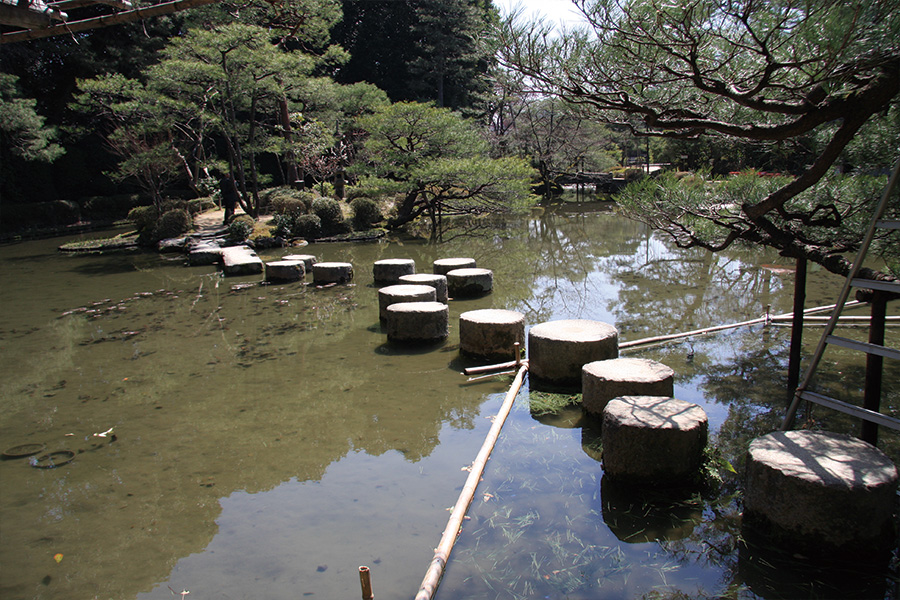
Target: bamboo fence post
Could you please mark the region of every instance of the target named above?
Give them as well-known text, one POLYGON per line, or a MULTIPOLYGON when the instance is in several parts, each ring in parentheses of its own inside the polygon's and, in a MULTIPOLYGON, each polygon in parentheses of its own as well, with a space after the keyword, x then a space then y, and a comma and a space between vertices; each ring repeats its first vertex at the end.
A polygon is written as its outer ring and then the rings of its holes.
MULTIPOLYGON (((792 317, 793 313, 783 313, 779 315, 767 315, 749 320, 735 323, 711 327, 680 333, 658 336, 620 343, 619 350, 655 343, 710 333, 718 331, 761 323, 769 323, 775 320, 781 320, 792 317)), ((804 315, 835 309, 837 305, 826 305, 803 310, 804 315)), ((855 301, 845 303, 845 308, 862 304, 862 302, 855 301)))
POLYGON ((528 369, 527 362, 523 362, 497 414, 481 448, 472 466, 464 486, 454 507, 429 567, 417 594, 414 600, 431 600, 440 582, 451 551, 458 536, 464 518, 485 468, 488 459, 496 443, 503 425, 512 407, 528 369))
POLYGON ((374 595, 371 583, 370 574, 370 570, 368 566, 359 566, 359 572, 362 595, 362 600, 374 600, 374 595))

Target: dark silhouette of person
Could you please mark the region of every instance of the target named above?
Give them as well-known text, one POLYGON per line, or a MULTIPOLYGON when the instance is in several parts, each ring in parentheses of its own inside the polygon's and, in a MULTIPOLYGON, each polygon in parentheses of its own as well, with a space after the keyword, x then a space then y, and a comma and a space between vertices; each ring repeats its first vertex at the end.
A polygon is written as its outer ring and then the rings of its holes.
POLYGON ((224 216, 223 225, 228 225, 230 221, 233 217, 239 200, 238 193, 234 180, 227 174, 220 179, 220 188, 222 196, 222 204, 225 212, 224 216))

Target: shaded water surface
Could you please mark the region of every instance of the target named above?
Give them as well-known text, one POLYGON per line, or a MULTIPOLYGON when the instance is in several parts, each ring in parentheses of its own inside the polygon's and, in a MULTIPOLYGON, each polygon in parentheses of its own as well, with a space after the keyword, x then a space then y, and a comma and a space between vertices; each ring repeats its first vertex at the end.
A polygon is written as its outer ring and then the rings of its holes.
MULTIPOLYGON (((586 318, 614 323, 623 341, 732 322, 791 310, 792 272, 785 260, 742 248, 716 255, 675 249, 634 222, 604 212, 544 216, 496 227, 489 237, 459 238, 437 247, 413 243, 311 245, 303 250, 324 260, 354 263, 354 284, 321 289, 306 283, 261 285, 261 277, 223 278, 211 267, 187 267, 181 259, 141 253, 72 257, 56 253, 59 239, 0 247, 0 449, 32 442, 75 453, 71 463, 52 469, 33 468, 26 458, 0 462, 0 598, 171 598, 189 590, 192 598, 347 598, 359 595, 357 566, 370 565, 377 598, 414 597, 472 461, 508 386, 508 376, 468 383, 459 371, 471 364, 458 356, 458 314, 483 307, 523 311, 529 326, 552 319, 586 318), (451 338, 436 346, 405 348, 389 345, 380 327, 370 264, 384 258, 414 258, 419 272, 429 272, 433 259, 469 255, 494 272, 494 293, 481 299, 450 301, 451 338)), ((780 558, 751 551, 739 542, 738 486, 732 478, 707 495, 632 497, 603 479, 596 424, 575 405, 548 416, 539 405, 548 397, 525 386, 500 439, 437 597, 443 598, 819 597, 846 593, 825 574, 802 572, 798 565, 766 570, 780 558)), ((629 353, 663 361, 676 370, 676 396, 703 405, 723 456, 738 466, 751 437, 776 428, 783 414, 788 329, 756 326, 629 353)), ((833 354, 821 383, 835 393, 854 394, 862 387, 864 364, 850 355, 833 354)), ((858 597, 895 597, 891 569, 853 577, 858 597)), ((808 306, 833 302, 840 280, 812 270, 808 306)), ((802 416, 830 429, 855 431, 856 425, 820 411, 802 416)), ((896 406, 899 375, 887 372, 886 404, 896 406)), ((896 439, 885 433, 883 447, 896 458, 896 439)), ((277 250, 260 254, 271 260, 295 251, 277 250)), ((818 337, 810 329, 805 345, 808 352, 818 337)))

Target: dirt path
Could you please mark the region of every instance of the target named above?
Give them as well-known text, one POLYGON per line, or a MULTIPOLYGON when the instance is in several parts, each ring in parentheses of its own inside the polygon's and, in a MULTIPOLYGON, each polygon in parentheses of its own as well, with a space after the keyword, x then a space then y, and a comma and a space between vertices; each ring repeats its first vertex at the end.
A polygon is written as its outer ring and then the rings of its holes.
MULTIPOLYGON (((224 209, 215 209, 195 215, 193 221, 196 233, 213 233, 224 229, 223 221, 224 219, 224 209)), ((270 215, 264 215, 257 220, 262 224, 272 219, 270 215)), ((247 214, 239 208, 235 211, 235 216, 247 214)))

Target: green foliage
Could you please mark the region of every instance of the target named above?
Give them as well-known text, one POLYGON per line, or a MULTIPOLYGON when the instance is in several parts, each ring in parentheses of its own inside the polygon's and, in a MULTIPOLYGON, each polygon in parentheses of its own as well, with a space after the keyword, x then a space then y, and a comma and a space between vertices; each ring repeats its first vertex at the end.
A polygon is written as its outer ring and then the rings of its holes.
POLYGON ((153 205, 149 206, 142 206, 136 207, 130 210, 127 216, 128 220, 133 223, 139 235, 139 239, 142 244, 151 242, 158 218, 160 214, 157 206, 153 205))
POLYGON ((491 130, 495 152, 502 156, 528 156, 540 175, 541 186, 547 194, 551 189, 559 186, 559 180, 562 173, 587 172, 605 172, 617 164, 620 150, 613 140, 613 131, 589 117, 583 109, 554 98, 530 98, 524 91, 524 85, 510 76, 497 78, 506 87, 502 91, 505 95, 498 99, 491 130))
POLYGON ((2 147, 18 157, 31 161, 52 162, 65 153, 64 149, 54 141, 56 134, 55 128, 47 126, 44 118, 36 111, 37 100, 22 97, 17 84, 18 77, 0 72, 0 140, 2 147))
POLYGON ((554 415, 558 414, 568 407, 581 405, 581 394, 570 395, 557 393, 542 392, 534 390, 529 391, 529 406, 531 414, 536 417, 554 415))
POLYGON ((273 235, 286 239, 302 238, 308 240, 314 240, 322 237, 323 230, 320 218, 314 214, 286 213, 284 214, 275 214, 272 220, 273 230, 273 235))
MULTIPOLYGON (((743 204, 761 201, 793 179, 785 176, 762 176, 759 172, 749 171, 721 179, 709 180, 697 175, 686 178, 674 173, 666 173, 657 178, 646 178, 629 185, 618 194, 617 200, 626 214, 670 233, 676 241, 688 245, 687 234, 713 248, 723 245, 731 232, 731 224, 740 219, 743 204)), ((815 185, 792 198, 785 206, 787 218, 793 214, 814 215, 806 222, 803 232, 804 240, 811 245, 828 248, 834 253, 855 251, 871 219, 875 206, 887 183, 887 176, 831 173, 815 185)), ((890 270, 900 260, 900 234, 895 230, 878 230, 870 252, 884 260, 890 270)), ((785 216, 773 215, 771 219, 775 226, 787 227, 785 216)), ((891 207, 885 218, 900 218, 900 208, 891 207)))
POLYGON ((489 157, 487 143, 474 123, 449 110, 418 103, 398 103, 379 108, 371 114, 359 119, 359 125, 369 133, 364 145, 368 155, 365 172, 354 193, 363 190, 370 196, 403 196, 388 226, 397 227, 405 224, 426 213, 431 221, 433 234, 437 229, 441 215, 508 211, 531 202, 527 189, 533 172, 524 160, 511 158, 493 159, 489 157))
POLYGON ((344 218, 340 201, 330 198, 320 197, 314 200, 311 207, 311 212, 319 218, 323 234, 328 235, 342 232, 344 218))
POLYGON ((850 269, 840 231, 826 234, 818 228, 842 229, 851 213, 794 199, 824 178, 838 161, 865 172, 869 164, 880 168, 896 158, 897 122, 898 67, 897 40, 900 35, 900 15, 896 0, 813 0, 806 2, 758 2, 751 0, 700 3, 689 0, 588 0, 578 3, 587 16, 584 30, 554 36, 543 23, 525 23, 520 14, 511 16, 501 27, 500 61, 520 73, 535 94, 558 97, 591 110, 596 119, 645 136, 677 140, 694 146, 697 140, 710 140, 700 153, 715 172, 729 172, 740 166, 790 165, 794 179, 756 201, 737 205, 707 203, 699 211, 675 210, 672 217, 645 204, 636 215, 647 214, 646 223, 665 229, 683 245, 719 251, 739 241, 768 246, 787 256, 804 257, 842 275, 850 269), (850 142, 862 133, 870 139, 859 145, 850 142), (876 156, 879 147, 891 157, 876 156), (808 238, 809 229, 820 230, 808 238))
POLYGON ((286 214, 293 213, 302 214, 308 212, 315 196, 312 192, 304 190, 298 190, 288 187, 277 187, 266 190, 261 196, 264 203, 268 205, 272 212, 276 214, 286 214))
POLYGON ((317 53, 328 54, 329 31, 341 18, 340 0, 290 0, 290 2, 274 2, 266 0, 254 0, 244 1, 220 0, 208 6, 184 12, 185 20, 192 26, 208 26, 212 24, 220 25, 234 22, 238 20, 246 24, 259 26, 277 33, 276 37, 284 37, 284 43, 311 49, 317 53))
POLYGON ((356 197, 349 203, 353 214, 352 221, 354 230, 367 230, 384 218, 378 205, 374 200, 364 197, 356 197))
POLYGON ((191 214, 187 209, 188 203, 181 201, 167 201, 161 208, 156 205, 134 207, 129 211, 127 219, 134 224, 138 234, 138 242, 142 245, 151 245, 162 239, 176 237, 191 230, 193 225, 191 214))
POLYGON ((176 237, 191 230, 192 226, 192 220, 188 211, 184 208, 173 208, 162 213, 155 226, 154 233, 154 238, 158 240, 176 237))
POLYGON ((242 214, 237 216, 229 223, 227 237, 229 243, 235 244, 239 244, 247 240, 253 232, 255 221, 250 215, 242 214))
POLYGON ((141 204, 142 198, 137 194, 123 194, 112 196, 102 196, 90 197, 84 200, 83 205, 83 210, 87 218, 94 219, 117 219, 126 218, 130 210, 141 204))
POLYGON ((23 204, 1 204, 0 209, 0 231, 15 231, 27 229, 51 229, 77 223, 81 217, 78 205, 72 201, 62 200, 55 201, 23 204))
POLYGON ((293 231, 295 236, 310 240, 317 239, 322 236, 323 229, 320 218, 316 215, 312 214, 298 216, 294 221, 294 227, 293 231))
POLYGON ((344 0, 344 19, 334 28, 334 40, 349 51, 351 58, 338 75, 344 83, 367 81, 386 91, 391 100, 431 102, 456 109, 476 108, 488 88, 486 74, 493 60, 490 28, 498 15, 492 4, 467 0, 419 0, 415 2, 391 1, 354 1, 344 0))
POLYGON ((166 109, 166 99, 137 81, 126 78, 120 74, 112 74, 78 82, 80 92, 75 98, 72 107, 100 126, 111 123, 115 126, 107 138, 110 147, 121 159, 116 171, 108 174, 115 180, 135 179, 157 203, 161 202, 163 191, 167 185, 183 175, 182 166, 177 150, 172 144, 171 135, 172 120, 166 109))
POLYGON ((401 102, 379 108, 371 114, 358 119, 359 126, 369 134, 364 146, 374 162, 375 173, 389 175, 393 179, 402 179, 410 175, 412 170, 429 160, 447 156, 457 157, 483 155, 487 154, 488 149, 486 141, 482 138, 474 124, 448 109, 437 108, 427 104, 401 102))
POLYGON ((320 196, 333 198, 335 195, 335 189, 333 184, 329 181, 322 180, 318 185, 318 192, 320 196))

